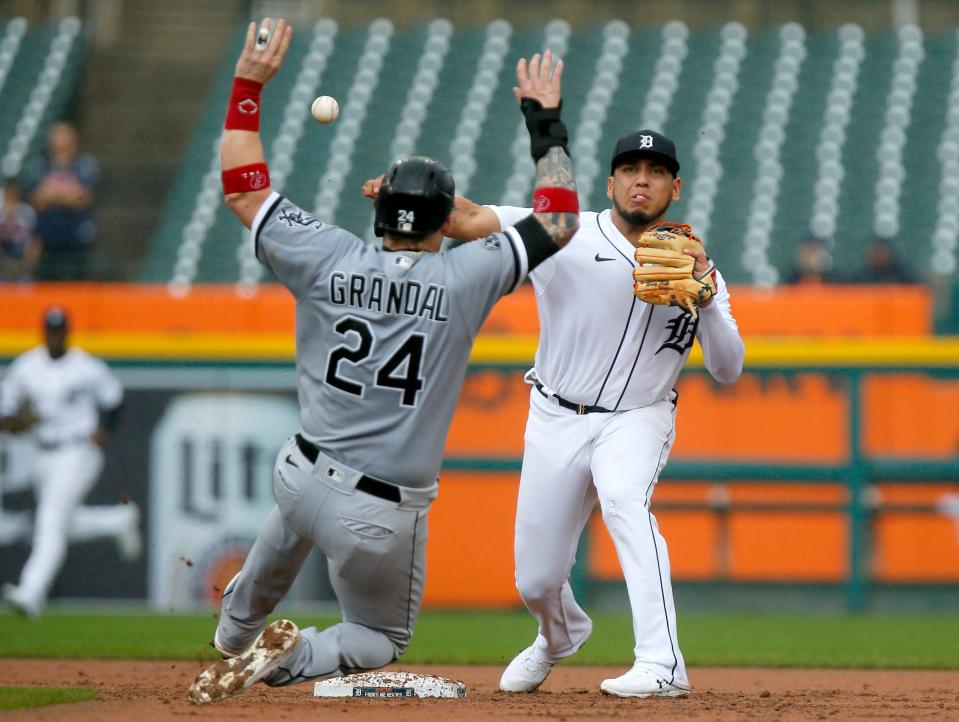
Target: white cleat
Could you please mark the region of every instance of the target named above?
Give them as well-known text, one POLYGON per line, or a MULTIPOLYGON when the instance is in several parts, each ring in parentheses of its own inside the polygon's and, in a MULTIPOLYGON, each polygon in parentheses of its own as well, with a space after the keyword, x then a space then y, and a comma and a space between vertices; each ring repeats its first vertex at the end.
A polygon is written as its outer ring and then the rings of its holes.
POLYGON ((500 690, 507 692, 515 692, 526 693, 535 691, 544 681, 553 667, 553 663, 542 660, 534 648, 530 646, 518 654, 505 669, 500 681, 500 690))
POLYGON ((22 592, 18 586, 9 583, 3 585, 2 593, 5 600, 19 613, 24 616, 32 618, 38 617, 42 611, 43 603, 29 598, 22 592))
POLYGON ((189 689, 188 698, 194 704, 204 704, 225 699, 251 686, 273 672, 293 653, 300 638, 299 628, 291 620, 278 620, 267 627, 243 654, 216 663, 199 674, 189 689))
POLYGON ((690 692, 690 688, 668 682, 660 675, 639 666, 635 666, 627 672, 619 677, 605 680, 600 685, 602 692, 619 697, 637 697, 641 698, 654 697, 687 697, 690 692))

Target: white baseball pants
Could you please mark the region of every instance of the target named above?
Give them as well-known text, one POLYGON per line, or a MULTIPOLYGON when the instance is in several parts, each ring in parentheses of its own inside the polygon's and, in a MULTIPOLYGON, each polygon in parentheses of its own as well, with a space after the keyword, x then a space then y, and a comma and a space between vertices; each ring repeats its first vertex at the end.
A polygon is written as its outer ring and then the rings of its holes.
POLYGON ((128 531, 136 521, 134 508, 129 505, 97 506, 79 506, 96 483, 103 466, 103 451, 93 441, 67 444, 53 450, 37 452, 35 467, 35 489, 37 504, 31 553, 22 571, 19 584, 20 595, 40 606, 45 602, 50 588, 65 559, 68 541, 80 541, 103 537, 117 537, 128 531))
POLYGON ((635 662, 674 683, 687 687, 688 679, 678 641, 666 543, 649 508, 651 496, 674 441, 675 405, 667 400, 629 411, 580 415, 562 407, 533 388, 531 398, 517 508, 515 540, 516 584, 525 604, 540 624, 535 647, 545 660, 555 662, 574 653, 585 642, 591 631, 591 620, 574 599, 569 580, 580 536, 598 500, 624 572, 632 613, 635 638, 635 662))

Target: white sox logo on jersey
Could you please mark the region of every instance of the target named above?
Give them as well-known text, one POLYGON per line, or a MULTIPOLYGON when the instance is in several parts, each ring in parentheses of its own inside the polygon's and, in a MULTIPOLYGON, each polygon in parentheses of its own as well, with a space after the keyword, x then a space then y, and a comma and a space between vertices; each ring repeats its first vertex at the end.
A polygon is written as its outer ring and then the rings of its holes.
POLYGON ((665 349, 673 350, 681 356, 692 347, 698 322, 689 312, 684 312, 665 323, 666 327, 670 334, 654 355, 665 349))
POLYGON ((641 135, 639 149, 653 148, 653 140, 652 136, 648 135, 641 135))
POLYGON ((314 216, 308 215, 300 211, 291 212, 285 207, 277 217, 277 221, 285 223, 289 228, 295 225, 306 226, 310 226, 315 225, 318 229, 322 224, 314 216))

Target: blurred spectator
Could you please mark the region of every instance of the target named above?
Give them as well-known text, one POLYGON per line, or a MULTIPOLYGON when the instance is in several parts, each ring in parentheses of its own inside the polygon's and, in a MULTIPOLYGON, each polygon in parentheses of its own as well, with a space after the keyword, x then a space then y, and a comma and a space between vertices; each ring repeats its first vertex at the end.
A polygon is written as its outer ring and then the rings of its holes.
POLYGON ((37 275, 41 280, 81 280, 87 278, 90 253, 94 233, 93 208, 98 171, 95 159, 87 153, 79 153, 79 143, 76 129, 66 121, 52 125, 47 138, 47 153, 28 170, 27 184, 29 199, 37 215, 37 231, 43 245, 43 254, 37 275))
POLYGON ((851 280, 855 283, 868 283, 881 284, 892 283, 907 284, 919 282, 914 273, 897 258, 893 245, 888 239, 877 237, 872 240, 867 248, 864 266, 854 274, 851 280))
POLYGON ((36 234, 37 217, 32 208, 23 201, 23 191, 19 183, 11 178, 4 183, 2 205, 0 205, 0 282, 27 281, 32 280, 33 272, 41 253, 41 243, 36 234))
POLYGON ((796 249, 794 267, 785 277, 783 282, 787 284, 810 284, 833 283, 839 281, 831 271, 832 260, 828 250, 821 239, 814 237, 808 237, 799 242, 796 249))

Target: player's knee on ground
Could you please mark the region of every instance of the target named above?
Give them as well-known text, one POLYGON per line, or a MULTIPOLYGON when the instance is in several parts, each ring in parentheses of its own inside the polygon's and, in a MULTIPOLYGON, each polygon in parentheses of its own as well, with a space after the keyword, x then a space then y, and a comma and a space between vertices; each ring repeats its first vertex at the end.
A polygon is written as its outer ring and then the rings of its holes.
POLYGON ((409 642, 409 635, 406 636, 405 641, 399 642, 386 634, 376 633, 376 637, 367 638, 362 645, 352 650, 345 650, 342 659, 342 668, 348 671, 363 670, 372 670, 382 668, 395 661, 407 649, 409 642))
MULTIPOLYGON (((344 622, 320 631, 312 627, 300 631, 306 648, 298 651, 291 663, 295 670, 293 676, 301 675, 307 678, 338 676, 358 671, 379 669, 395 661, 408 645, 410 640, 410 632, 376 629, 354 623, 344 622)), ((281 685, 290 682, 278 677, 267 682, 281 685)))
POLYGON ((387 637, 392 645, 393 649, 393 658, 386 663, 394 661, 402 655, 407 649, 411 640, 411 633, 405 633, 400 634, 392 633, 387 633, 387 637))

